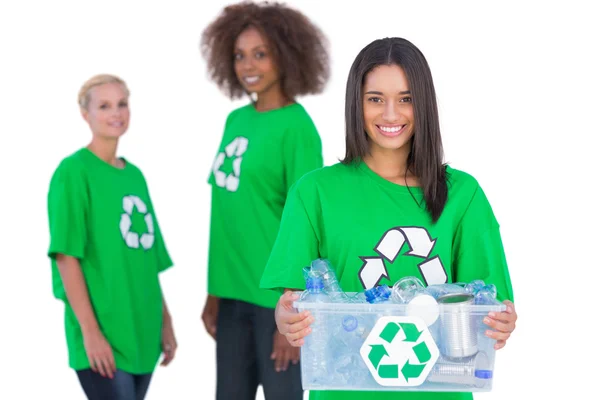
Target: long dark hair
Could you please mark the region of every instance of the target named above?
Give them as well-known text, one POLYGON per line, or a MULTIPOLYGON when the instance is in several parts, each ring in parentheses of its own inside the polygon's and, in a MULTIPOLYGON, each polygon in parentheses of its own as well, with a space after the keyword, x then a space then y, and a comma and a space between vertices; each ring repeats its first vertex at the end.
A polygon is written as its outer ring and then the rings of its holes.
POLYGON ((443 162, 443 151, 436 98, 431 72, 425 57, 417 47, 407 40, 400 38, 385 38, 374 41, 361 50, 351 67, 347 81, 345 110, 346 130, 346 154, 341 163, 350 164, 362 160, 369 151, 369 144, 364 125, 362 91, 366 75, 376 67, 382 65, 397 65, 404 70, 410 86, 414 117, 414 133, 406 166, 419 180, 423 191, 426 208, 434 223, 438 220, 447 201, 448 193, 446 166, 443 162))

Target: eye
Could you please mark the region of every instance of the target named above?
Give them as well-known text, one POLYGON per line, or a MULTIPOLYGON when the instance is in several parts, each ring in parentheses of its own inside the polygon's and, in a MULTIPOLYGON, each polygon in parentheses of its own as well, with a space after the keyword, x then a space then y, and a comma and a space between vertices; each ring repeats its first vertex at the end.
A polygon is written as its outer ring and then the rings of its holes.
POLYGON ((105 109, 109 108, 107 104, 101 104, 99 108, 101 109, 105 109))
POLYGON ((404 97, 400 99, 400 102, 403 103, 410 103, 412 102, 412 98, 410 97, 404 97))
POLYGON ((255 56, 256 59, 261 59, 265 57, 266 57, 266 53, 264 51, 260 51, 256 53, 255 56))
POLYGON ((378 97, 369 97, 367 100, 367 101, 377 103, 382 103, 383 101, 384 100, 378 97))
POLYGON ((119 107, 123 108, 127 108, 128 107, 128 103, 126 102, 121 102, 120 104, 119 102, 119 107))
POLYGON ((235 61, 239 61, 243 59, 243 54, 239 53, 235 53, 237 54, 234 54, 234 59, 235 61))

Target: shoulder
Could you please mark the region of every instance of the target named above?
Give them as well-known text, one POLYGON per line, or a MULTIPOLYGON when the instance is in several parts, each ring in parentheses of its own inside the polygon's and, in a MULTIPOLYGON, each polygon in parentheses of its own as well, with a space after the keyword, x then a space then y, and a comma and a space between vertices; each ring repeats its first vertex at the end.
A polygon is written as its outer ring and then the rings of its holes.
POLYGON ((293 188, 300 193, 306 193, 317 190, 318 191, 337 187, 348 183, 356 173, 355 171, 357 168, 353 166, 340 163, 337 163, 333 165, 320 168, 307 173, 297 181, 293 188))
POLYGON ((449 197, 454 196, 460 194, 466 194, 470 193, 473 194, 479 190, 480 190, 480 185, 476 178, 472 175, 464 171, 447 166, 446 170, 448 185, 448 189, 449 197))
POLYGON ((228 115, 226 119, 227 123, 229 123, 236 119, 248 114, 251 111, 252 103, 245 105, 237 108, 231 111, 228 115))
POLYGON ((278 114, 278 118, 277 125, 281 126, 281 133, 284 137, 283 140, 295 145, 300 144, 304 146, 312 145, 315 146, 320 146, 321 138, 316 126, 313 120, 304 107, 298 103, 294 103, 278 114))
POLYGON ((54 172, 53 177, 57 177, 73 175, 82 174, 85 169, 85 157, 83 153, 88 150, 84 149, 80 149, 63 158, 58 164, 54 172))
POLYGON ((301 124, 308 125, 314 127, 314 122, 312 118, 308 112, 302 104, 298 103, 294 103, 284 109, 287 118, 291 119, 295 124, 301 124))
POLYGON ((491 206, 485 192, 476 178, 470 174, 466 172, 448 167, 447 169, 448 183, 448 205, 452 205, 456 210, 471 210, 482 215, 491 214, 493 219, 493 213, 491 210, 491 206))

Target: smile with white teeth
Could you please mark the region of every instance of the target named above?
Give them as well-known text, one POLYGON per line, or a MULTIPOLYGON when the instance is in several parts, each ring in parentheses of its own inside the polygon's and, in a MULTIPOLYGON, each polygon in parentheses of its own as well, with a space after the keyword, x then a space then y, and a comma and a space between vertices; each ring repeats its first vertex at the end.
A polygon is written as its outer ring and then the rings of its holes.
POLYGON ((398 125, 398 126, 389 127, 385 126, 378 126, 379 128, 380 129, 384 131, 384 132, 393 133, 399 132, 402 128, 403 126, 398 125))
POLYGON ((257 83, 260 78, 259 76, 248 76, 243 78, 246 83, 249 84, 253 84, 257 83))
POLYGON ((117 122, 112 122, 108 124, 112 127, 118 128, 123 126, 123 122, 115 121, 117 122))

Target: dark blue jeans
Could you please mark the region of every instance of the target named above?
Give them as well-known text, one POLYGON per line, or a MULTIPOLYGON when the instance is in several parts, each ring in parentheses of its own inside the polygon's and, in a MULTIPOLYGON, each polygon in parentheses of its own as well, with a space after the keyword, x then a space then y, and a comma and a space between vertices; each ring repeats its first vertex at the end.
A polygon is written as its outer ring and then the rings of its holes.
POLYGON ((89 400, 143 400, 145 396, 149 386, 152 374, 136 375, 119 370, 117 370, 112 379, 103 377, 90 369, 76 371, 82 387, 88 399, 89 400))
POLYGON ((276 328, 274 317, 274 310, 235 300, 220 299, 217 323, 217 400, 255 400, 258 386, 262 384, 265 400, 303 400, 303 391, 301 385, 301 377, 300 364, 294 365, 290 363, 286 371, 275 372, 275 361, 270 359, 273 347, 273 339, 276 328))

